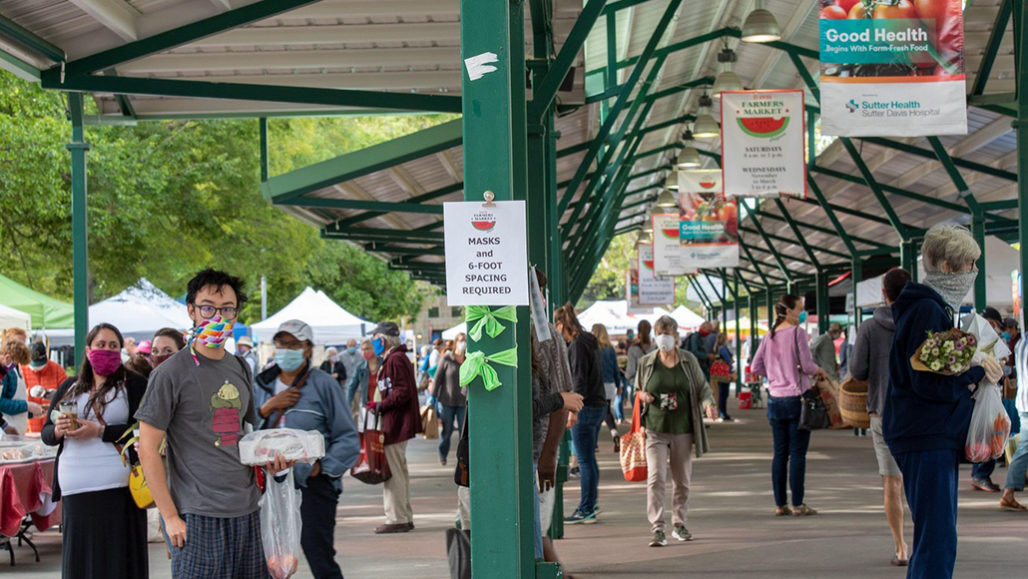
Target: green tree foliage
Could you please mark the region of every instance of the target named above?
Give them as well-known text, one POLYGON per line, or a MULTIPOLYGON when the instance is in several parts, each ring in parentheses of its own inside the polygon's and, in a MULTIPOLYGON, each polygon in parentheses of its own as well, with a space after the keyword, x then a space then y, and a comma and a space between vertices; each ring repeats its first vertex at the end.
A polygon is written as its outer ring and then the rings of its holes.
MULTIPOLYGON (((632 232, 618 236, 613 239, 591 278, 578 305, 580 309, 598 300, 610 300, 625 299, 625 271, 635 267, 637 232, 632 232)), ((687 276, 678 276, 676 280, 675 289, 676 303, 671 306, 684 305, 695 311, 701 311, 701 305, 699 301, 690 300, 687 295, 689 284, 687 276)))
MULTIPOLYGON (((268 277, 270 313, 285 305, 308 284, 322 290, 351 312, 372 320, 417 316, 425 293, 405 273, 389 270, 384 262, 345 242, 322 240, 314 228, 291 217, 266 202, 259 193, 259 159, 257 121, 249 120, 144 122, 132 127, 87 127, 88 157, 89 246, 91 303, 114 294, 144 276, 172 295, 182 295, 186 280, 204 266, 220 267, 244 277, 253 298, 243 313, 243 321, 259 320, 259 279, 268 277)), ((72 297, 69 153, 70 126, 61 94, 42 90, 0 70, 0 262, 0 271, 14 280, 56 297, 68 300, 72 297)), ((271 165, 274 173, 286 171, 425 128, 453 117, 425 116, 284 119, 271 121, 271 165)))

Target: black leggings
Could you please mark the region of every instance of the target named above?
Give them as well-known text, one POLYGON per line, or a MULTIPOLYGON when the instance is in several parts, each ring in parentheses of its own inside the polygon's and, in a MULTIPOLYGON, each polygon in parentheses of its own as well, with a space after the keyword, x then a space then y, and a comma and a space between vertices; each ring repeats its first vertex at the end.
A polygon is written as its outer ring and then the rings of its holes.
POLYGON ((606 416, 604 420, 609 430, 613 430, 616 431, 617 429, 616 423, 610 405, 608 404, 606 416))

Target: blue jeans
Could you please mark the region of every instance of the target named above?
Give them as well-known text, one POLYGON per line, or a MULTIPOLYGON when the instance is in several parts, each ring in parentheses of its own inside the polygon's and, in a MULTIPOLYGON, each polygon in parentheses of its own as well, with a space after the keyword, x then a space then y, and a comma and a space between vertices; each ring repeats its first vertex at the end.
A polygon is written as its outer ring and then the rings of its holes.
POLYGON ((438 446, 438 452, 440 459, 446 459, 449 453, 451 442, 451 437, 454 430, 454 421, 456 418, 458 432, 462 431, 466 413, 466 407, 446 406, 440 404, 438 407, 440 411, 439 414, 443 429, 440 438, 438 446))
POLYGON ((992 459, 981 463, 973 463, 971 474, 973 480, 982 479, 986 479, 990 477, 994 471, 997 463, 996 459, 992 459))
POLYGON ((957 553, 957 494, 960 450, 952 449, 944 449, 894 454, 902 473, 904 488, 914 526, 913 543, 907 575, 907 579, 944 579, 952 577, 957 553))
POLYGON ((806 457, 810 439, 810 430, 798 430, 801 406, 801 396, 791 397, 769 397, 767 414, 772 430, 774 451, 772 465, 772 479, 774 498, 777 507, 787 506, 786 482, 792 492, 792 506, 803 505, 806 457))
POLYGON ((592 513, 596 505, 598 487, 599 471, 595 453, 597 441, 598 429, 604 419, 607 409, 603 406, 585 406, 578 412, 578 421, 572 429, 572 436, 575 446, 580 473, 581 500, 577 510, 584 514, 592 513))
POLYGON ((621 393, 616 395, 614 402, 614 412, 615 418, 619 421, 624 420, 624 402, 627 400, 630 406, 634 403, 634 388, 627 382, 622 385, 621 393))
MULTIPOLYGON (((1018 436, 1017 443, 1017 449, 1008 466, 1006 480, 1004 488, 1020 492, 1024 490, 1026 478, 1026 472, 1028 472, 1028 431, 1022 430, 1018 436)), ((1028 424, 1028 413, 1020 415, 1022 423, 1028 424)))

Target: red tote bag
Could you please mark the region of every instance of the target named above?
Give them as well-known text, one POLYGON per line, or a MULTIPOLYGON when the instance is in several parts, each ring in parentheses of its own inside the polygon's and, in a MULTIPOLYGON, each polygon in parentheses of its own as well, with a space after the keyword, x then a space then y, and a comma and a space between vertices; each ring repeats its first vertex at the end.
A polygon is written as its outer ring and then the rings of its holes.
POLYGON ((359 433, 360 445, 359 456, 357 461, 351 469, 351 475, 358 480, 367 484, 381 484, 388 480, 391 476, 384 450, 384 434, 379 428, 377 415, 375 415, 373 428, 369 427, 368 420, 374 414, 361 408, 364 415, 363 426, 363 431, 359 433))
POLYGON ((639 482, 646 481, 648 476, 645 447, 645 436, 641 429, 640 408, 641 404, 636 393, 636 399, 633 406, 633 416, 629 432, 621 437, 620 462, 626 482, 639 482))

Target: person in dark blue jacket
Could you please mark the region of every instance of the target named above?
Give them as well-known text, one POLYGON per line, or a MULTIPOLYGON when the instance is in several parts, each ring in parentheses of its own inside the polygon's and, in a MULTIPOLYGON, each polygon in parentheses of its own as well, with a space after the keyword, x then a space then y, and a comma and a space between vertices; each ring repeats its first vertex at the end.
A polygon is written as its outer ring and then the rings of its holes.
POLYGON ((926 273, 923 284, 908 282, 892 307, 896 329, 889 361, 889 388, 883 415, 883 435, 899 466, 914 525, 914 540, 907 578, 944 579, 952 576, 957 552, 956 526, 958 466, 968 430, 973 406, 971 392, 982 379, 994 384, 1002 375, 1002 368, 997 362, 988 360, 980 367, 973 367, 961 375, 951 376, 913 370, 909 361, 930 332, 946 331, 954 327, 954 313, 972 286, 977 273, 973 264, 982 252, 966 229, 956 225, 939 225, 926 232, 922 248, 922 262, 926 273))

